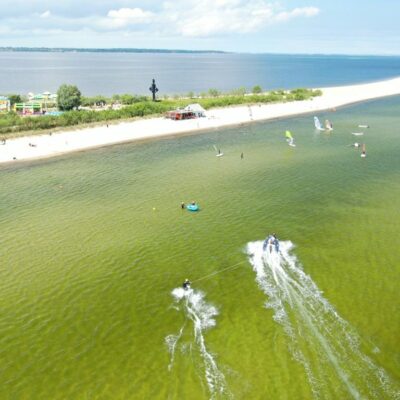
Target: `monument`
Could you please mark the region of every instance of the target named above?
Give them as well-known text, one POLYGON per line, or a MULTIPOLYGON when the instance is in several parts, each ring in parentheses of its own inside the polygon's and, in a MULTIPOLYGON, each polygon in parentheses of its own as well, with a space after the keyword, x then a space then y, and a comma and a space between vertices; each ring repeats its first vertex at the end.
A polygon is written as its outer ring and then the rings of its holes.
POLYGON ((152 100, 155 101, 156 101, 156 94, 159 90, 156 85, 155 80, 154 78, 152 81, 152 84, 150 88, 149 89, 152 93, 152 100))

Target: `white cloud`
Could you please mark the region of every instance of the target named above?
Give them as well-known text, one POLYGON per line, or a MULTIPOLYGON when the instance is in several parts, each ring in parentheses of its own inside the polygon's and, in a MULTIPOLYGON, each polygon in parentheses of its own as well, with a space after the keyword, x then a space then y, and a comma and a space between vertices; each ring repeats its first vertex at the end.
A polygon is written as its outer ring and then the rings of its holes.
MULTIPOLYGON (((284 23, 295 18, 307 18, 317 16, 320 10, 313 6, 289 9, 284 9, 277 3, 273 3, 268 0, 166 0, 160 4, 152 0, 146 0, 147 9, 138 7, 125 7, 129 0, 104 0, 103 8, 89 11, 85 9, 78 15, 67 13, 65 9, 47 8, 51 2, 46 0, 39 0, 44 3, 43 11, 30 10, 24 15, 3 16, 1 25, 3 33, 5 27, 12 32, 29 35, 34 29, 63 31, 67 34, 84 31, 96 33, 101 32, 105 34, 110 32, 133 35, 143 34, 148 37, 167 38, 202 38, 206 37, 213 38, 224 35, 253 33, 261 31, 271 24, 284 23)), ((78 12, 77 7, 73 7, 74 13, 78 12)), ((76 5, 79 0, 73 0, 76 5)), ((12 0, 17 2, 21 0, 12 0)))
POLYGON ((149 24, 144 29, 170 36, 203 37, 235 33, 248 33, 255 32, 272 23, 286 22, 290 19, 298 17, 311 17, 319 14, 319 9, 315 7, 296 8, 288 11, 281 11, 275 3, 271 3, 267 0, 177 0, 171 1, 167 0, 162 4, 162 8, 157 12, 146 11, 141 8, 122 8, 108 11, 107 18, 98 18, 97 24, 100 28, 115 30, 121 30, 138 29, 138 25, 149 24))
POLYGON ((271 3, 266 0, 176 0, 173 2, 164 2, 164 17, 169 23, 170 28, 175 29, 176 33, 186 36, 197 37, 234 33, 246 33, 255 32, 270 24, 285 22, 292 18, 301 17, 311 17, 319 14, 319 9, 315 7, 309 7, 297 8, 287 11, 281 11, 275 3, 271 3))
POLYGON ((140 8, 122 8, 117 10, 110 10, 107 15, 108 19, 104 20, 102 23, 107 26, 108 25, 112 28, 122 28, 127 27, 131 25, 147 23, 151 22, 154 15, 151 11, 145 11, 140 8))
POLYGON ((150 12, 145 11, 140 8, 122 8, 118 10, 110 10, 108 13, 108 17, 109 17, 117 19, 124 19, 139 20, 147 18, 152 15, 154 15, 150 12))
POLYGON ((303 8, 296 8, 291 11, 287 12, 281 12, 277 14, 275 18, 278 22, 282 21, 287 21, 293 18, 300 17, 313 17, 318 15, 320 11, 318 8, 314 7, 305 7, 303 8))
POLYGON ((40 18, 49 18, 51 16, 51 12, 48 10, 46 11, 41 14, 40 13, 40 18))

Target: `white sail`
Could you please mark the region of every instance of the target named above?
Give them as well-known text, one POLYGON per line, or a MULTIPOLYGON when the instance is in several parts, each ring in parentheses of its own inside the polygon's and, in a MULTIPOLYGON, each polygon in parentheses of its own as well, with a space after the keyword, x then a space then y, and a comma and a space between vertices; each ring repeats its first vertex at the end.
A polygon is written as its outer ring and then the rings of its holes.
POLYGON ((318 117, 314 116, 314 124, 316 129, 321 131, 325 130, 322 127, 320 120, 319 121, 318 117))
POLYGON ((221 150, 214 145, 213 146, 217 154, 215 155, 218 157, 220 157, 224 155, 225 154, 221 152, 221 150))

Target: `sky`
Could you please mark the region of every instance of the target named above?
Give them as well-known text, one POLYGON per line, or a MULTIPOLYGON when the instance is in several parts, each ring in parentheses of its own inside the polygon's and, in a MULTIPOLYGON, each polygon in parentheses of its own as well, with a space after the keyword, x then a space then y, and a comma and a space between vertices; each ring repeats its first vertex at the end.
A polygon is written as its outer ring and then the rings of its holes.
POLYGON ((400 55, 400 25, 397 20, 400 13, 400 0, 283 0, 277 1, 259 0, 37 0, 0 0, 0 47, 22 47, 139 48, 205 50, 217 50, 252 53, 276 53, 400 55))

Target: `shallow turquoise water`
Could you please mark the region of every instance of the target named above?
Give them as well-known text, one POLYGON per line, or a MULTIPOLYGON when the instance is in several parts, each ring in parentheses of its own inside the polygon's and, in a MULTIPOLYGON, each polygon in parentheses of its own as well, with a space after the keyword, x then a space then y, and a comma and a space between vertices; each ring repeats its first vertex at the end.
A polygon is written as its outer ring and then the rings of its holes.
MULTIPOLYGON (((345 108, 335 113, 318 115, 333 120, 335 130, 330 134, 313 132, 312 115, 221 130, 200 135, 106 148, 40 162, 1 167, 0 174, 0 267, 0 399, 180 399, 233 398, 237 399, 350 398, 396 398, 399 388, 399 258, 400 133, 397 126, 400 98, 396 97, 345 108), (284 243, 292 242, 295 247, 289 252, 296 260, 293 269, 301 267, 335 313, 324 311, 315 291, 306 291, 296 276, 271 283, 296 332, 288 333, 286 324, 276 318, 277 308, 264 308, 270 298, 263 289, 246 255, 246 244, 261 240, 274 230, 284 243), (367 144, 367 158, 362 160, 358 151, 349 147, 359 122, 371 125, 361 140, 367 144), (179 300, 171 294, 186 277, 192 279, 195 298, 179 300), (198 201, 202 211, 194 215, 180 209, 180 202, 198 201), (292 130, 298 147, 289 148, 282 137, 286 128, 292 130), (215 157, 213 145, 220 147, 226 156, 215 157), (375 381, 377 373, 386 378, 386 386, 375 381), (170 346, 183 329, 172 353, 170 346), (293 284, 303 287, 295 293, 293 284), (357 343, 347 341, 350 335, 357 343)), ((286 263, 278 266, 289 273, 286 263)), ((266 263, 265 271, 275 268, 266 263)))

